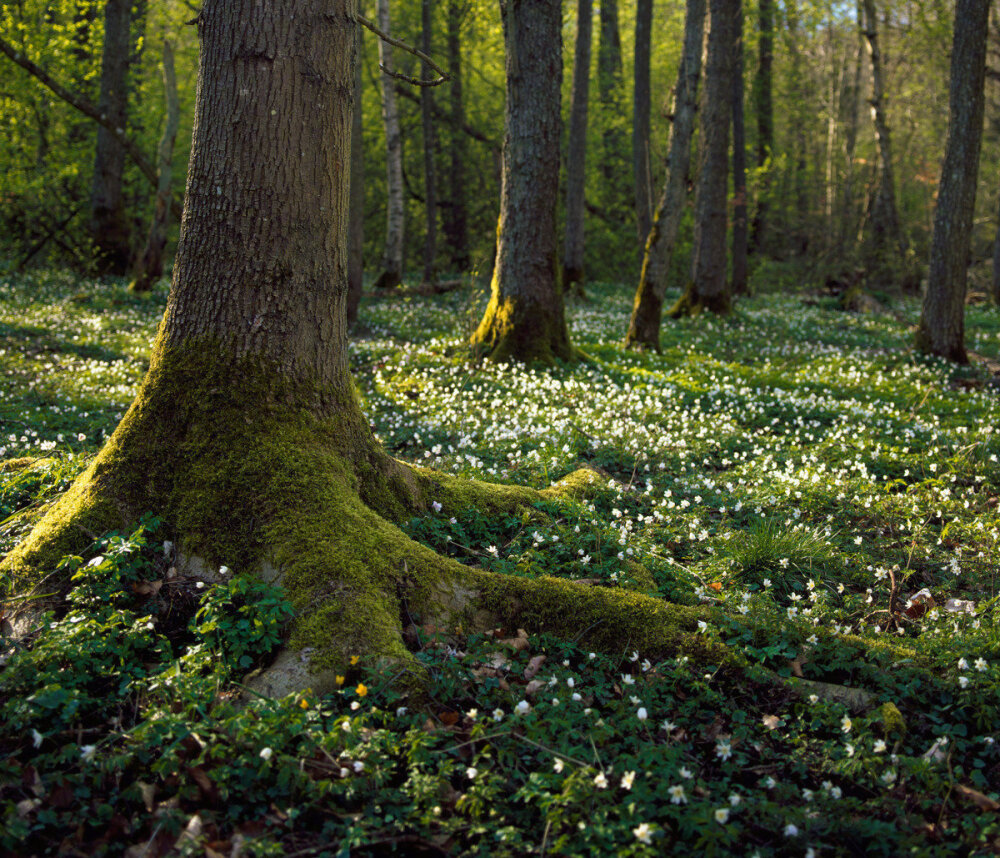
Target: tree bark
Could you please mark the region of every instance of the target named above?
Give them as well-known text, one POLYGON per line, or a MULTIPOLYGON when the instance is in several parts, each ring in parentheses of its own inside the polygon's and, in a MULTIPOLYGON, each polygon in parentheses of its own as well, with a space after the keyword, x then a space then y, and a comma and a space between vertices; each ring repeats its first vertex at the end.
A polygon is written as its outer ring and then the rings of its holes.
POLYGON ((671 311, 672 316, 695 314, 705 309, 722 315, 731 310, 731 295, 728 288, 726 243, 727 225, 727 185, 733 63, 732 59, 736 40, 736 17, 739 0, 709 0, 709 34, 707 42, 705 80, 701 109, 701 161, 695 195, 695 215, 693 243, 692 278, 685 292, 671 311))
MULTIPOLYGON (((859 33, 859 38, 855 60, 853 75, 842 100, 846 114, 844 135, 845 174, 841 199, 841 213, 839 231, 839 246, 845 248, 856 241, 857 227, 855 193, 856 170, 855 158, 859 119, 859 105, 861 89, 862 60, 865 48, 859 33)), ((857 9, 858 19, 861 20, 863 12, 859 1, 857 9)))
MULTIPOLYGON (((118 135, 102 125, 98 127, 92 183, 89 227, 95 250, 95 264, 98 274, 127 274, 131 254, 130 235, 123 190, 125 151, 118 135)), ((127 126, 127 78, 131 46, 130 39, 131 2, 127 0, 107 0, 104 18, 105 25, 98 110, 123 134, 127 126)))
POLYGON ((577 0, 577 29, 575 43, 568 144, 566 163, 566 206, 562 287, 567 293, 574 284, 584 284, 585 170, 592 31, 592 0, 577 0))
POLYGON ((167 113, 164 131, 158 146, 158 171, 159 175, 153 216, 144 250, 136 266, 130 288, 136 292, 148 291, 163 273, 163 256, 166 245, 170 211, 173 151, 179 124, 179 105, 172 44, 165 40, 163 47, 163 78, 167 113))
POLYGON ((351 153, 348 236, 347 241, 348 261, 347 265, 348 293, 346 307, 346 323, 349 330, 356 324, 363 291, 364 257, 364 213, 365 193, 363 122, 361 105, 362 93, 362 65, 360 61, 361 37, 360 31, 357 35, 358 43, 359 61, 355 63, 353 73, 353 109, 350 141, 351 153))
POLYGON ((736 9, 735 36, 736 40, 733 61, 731 100, 733 139, 733 210, 731 292, 735 295, 743 295, 749 292, 747 263, 748 251, 748 219, 746 169, 746 150, 744 120, 744 63, 743 59, 744 25, 743 10, 741 5, 736 9))
POLYGON ((603 0, 599 4, 599 17, 600 23, 597 68, 602 144, 599 156, 599 169, 604 181, 603 193, 604 207, 615 213, 616 217, 625 215, 627 203, 625 176, 626 163, 623 156, 625 149, 625 137, 622 122, 624 114, 622 51, 619 25, 618 0, 603 0))
POLYGON ((447 15, 447 52, 451 74, 449 111, 448 118, 452 126, 452 132, 449 136, 449 200, 443 211, 443 228, 449 249, 452 266, 459 272, 467 271, 470 266, 468 235, 468 219, 466 197, 466 147, 465 134, 460 132, 466 125, 463 96, 463 77, 461 35, 462 23, 469 8, 465 0, 448 0, 447 15))
POLYGON ((567 329, 562 294, 558 284, 556 218, 559 179, 561 58, 561 0, 504 0, 501 4, 506 55, 505 136, 497 254, 489 305, 471 341, 493 359, 550 362, 555 359, 571 360, 574 356, 567 329))
POLYGON ((687 0, 683 48, 675 92, 666 182, 647 241, 641 272, 625 342, 627 346, 635 346, 658 350, 662 310, 672 255, 685 206, 689 176, 691 141, 693 137, 703 45, 706 5, 706 0, 687 0))
MULTIPOLYGON (((436 279, 437 228, 436 131, 434 121, 434 100, 432 87, 424 86, 421 90, 421 116, 424 154, 425 222, 424 263, 423 280, 424 284, 433 284, 436 279)), ((433 18, 432 0, 422 0, 421 5, 422 39, 421 50, 428 56, 432 54, 433 18)), ((430 66, 423 63, 423 75, 425 80, 433 80, 437 75, 430 66)))
POLYGON ((983 128, 985 68, 990 0, 957 0, 951 60, 950 123, 936 206, 928 282, 916 338, 917 350, 962 363, 968 362, 964 342, 964 322, 966 285, 983 128))
POLYGON ((873 202, 869 225, 871 233, 869 255, 879 267, 897 268, 905 251, 905 243, 900 225, 895 195, 894 171, 890 130, 886 114, 884 73, 878 34, 878 19, 874 0, 862 0, 864 34, 868 49, 873 78, 871 109, 879 155, 880 178, 876 196, 873 202))
POLYGON ((770 188, 769 163, 774 150, 774 127, 772 90, 773 70, 774 0, 758 0, 758 63, 753 92, 754 111, 757 125, 757 166, 761 171, 761 181, 755 213, 751 228, 750 245, 755 253, 763 250, 766 235, 770 188))
MULTIPOLYGON (((405 209, 402 164, 402 139, 395 88, 392 47, 380 39, 378 43, 379 61, 382 68, 382 108, 386 142, 387 196, 386 233, 386 242, 381 272, 375 282, 375 288, 393 288, 401 284, 403 271, 405 209)), ((389 0, 377 0, 378 27, 385 33, 391 33, 389 0)))
POLYGON ((633 130, 632 141, 635 212, 640 248, 644 248, 652 223, 652 182, 649 146, 650 134, 650 61, 652 18, 652 0, 637 0, 636 13, 634 60, 633 115, 633 130))

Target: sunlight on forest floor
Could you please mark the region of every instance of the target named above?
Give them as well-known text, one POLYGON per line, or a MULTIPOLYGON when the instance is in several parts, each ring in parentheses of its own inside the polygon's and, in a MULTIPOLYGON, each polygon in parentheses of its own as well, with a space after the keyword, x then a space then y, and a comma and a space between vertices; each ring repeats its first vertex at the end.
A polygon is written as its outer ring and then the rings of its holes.
MULTIPOLYGON (((0 672, 0 851, 32 855, 72 848, 87 854, 164 854, 172 848, 203 854, 350 854, 656 854, 670 848, 762 855, 958 855, 1000 849, 1000 632, 996 631, 1000 577, 1000 393, 984 370, 918 358, 909 350, 919 302, 899 299, 887 315, 851 315, 820 294, 768 294, 742 301, 730 319, 703 317, 664 324, 662 356, 622 350, 631 290, 600 283, 569 309, 574 341, 593 361, 546 371, 472 363, 460 340, 481 313, 481 296, 458 292, 435 298, 386 298, 364 306, 351 362, 367 413, 386 448, 401 459, 480 479, 544 486, 585 463, 604 471, 608 486, 592 501, 547 503, 536 521, 444 507, 406 525, 411 536, 463 561, 511 575, 555 575, 723 609, 701 631, 790 682, 783 686, 695 668, 683 659, 652 665, 641 652, 587 653, 572 643, 510 630, 473 638, 414 624, 408 640, 435 677, 429 708, 408 708, 374 664, 344 665, 344 693, 321 699, 309 694, 237 708, 229 680, 266 655, 283 611, 280 596, 239 581, 210 587, 167 576, 156 522, 98 545, 64 615, 0 672), (874 657, 856 664, 858 638, 874 657)), ((94 454, 134 396, 166 297, 164 283, 147 299, 63 273, 0 281, 0 552, 9 551, 94 454)), ((969 347, 981 356, 1000 359, 1000 314, 987 306, 968 309, 969 347)))

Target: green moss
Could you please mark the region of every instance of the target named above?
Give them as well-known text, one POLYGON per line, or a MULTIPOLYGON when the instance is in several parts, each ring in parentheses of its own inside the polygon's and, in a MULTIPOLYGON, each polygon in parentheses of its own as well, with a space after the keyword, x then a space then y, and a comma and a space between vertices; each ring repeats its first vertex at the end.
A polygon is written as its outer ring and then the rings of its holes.
POLYGON ((889 736, 902 737, 906 732, 906 726, 905 721, 899 709, 891 702, 886 702, 878 709, 879 727, 885 736, 889 736))
POLYGON ((558 286, 553 282, 553 303, 558 302, 558 307, 527 306, 524 302, 508 296, 502 296, 496 279, 494 279, 491 299, 480 323, 470 342, 475 350, 493 361, 549 365, 559 361, 571 363, 576 361, 577 355, 570 342, 558 286))

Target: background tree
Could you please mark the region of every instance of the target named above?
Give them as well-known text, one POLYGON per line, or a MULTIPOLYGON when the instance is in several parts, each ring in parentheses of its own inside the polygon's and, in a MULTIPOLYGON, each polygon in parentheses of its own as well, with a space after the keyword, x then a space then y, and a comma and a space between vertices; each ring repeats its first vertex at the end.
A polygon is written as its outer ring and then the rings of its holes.
POLYGON ((592 0, 578 0, 577 17, 566 167, 566 190, 565 223, 562 286, 567 293, 574 284, 582 285, 584 281, 584 226, 587 132, 592 32, 592 0))
POLYGON ((501 5, 507 61, 502 188, 497 253, 489 304, 471 342, 495 360, 540 361, 571 360, 574 356, 567 329, 561 290, 558 284, 556 218, 559 180, 561 58, 561 0, 506 0, 501 5))
POLYGON ((763 248, 767 220, 768 198, 768 165, 774 149, 774 122, 772 88, 774 37, 774 0, 758 0, 758 59, 753 91, 753 101, 757 130, 757 166, 764 178, 758 197, 750 235, 751 245, 755 252, 763 248))
POLYGON ((598 97, 602 142, 597 163, 603 180, 600 191, 600 196, 607 218, 621 218, 627 210, 625 143, 626 139, 625 112, 626 99, 623 82, 623 65, 618 0, 603 0, 599 4, 599 26, 597 70, 598 97))
POLYGON ((669 153, 667 178, 645 249, 642 267, 625 342, 629 346, 648 347, 658 352, 662 311, 672 256, 685 206, 689 176, 691 142, 694 130, 705 21, 706 0, 687 0, 686 8, 683 52, 676 85, 669 153))
MULTIPOLYGON (((383 123, 385 128, 386 178, 387 195, 385 245, 381 272, 374 282, 375 288, 394 288, 402 282, 404 254, 404 232, 405 216, 402 151, 402 138, 396 94, 392 46, 380 39, 378 47, 379 63, 381 70, 383 123)), ((377 0, 378 27, 385 33, 391 34, 390 8, 389 0, 377 0)))
POLYGON ((449 165, 449 199, 443 210, 443 229, 450 252, 452 265, 459 272, 466 271, 470 265, 466 195, 466 142, 463 79, 462 25, 470 5, 462 0, 447 0, 447 48, 448 66, 451 76, 449 94, 451 130, 448 137, 449 165))
POLYGON ((649 146, 650 132, 650 59, 653 0, 637 0, 636 4, 634 49, 632 154, 636 219, 640 248, 644 248, 652 223, 652 182, 649 146))
POLYGON ((362 98, 363 91, 361 53, 363 49, 363 41, 358 33, 358 46, 359 60, 353 66, 353 104, 351 134, 350 191, 348 213, 347 266, 348 292, 346 306, 346 323, 349 329, 356 324, 363 291, 364 268, 365 170, 362 98))
MULTIPOLYGON (((436 281, 437 220, 436 133, 433 88, 425 85, 420 91, 424 160, 425 232, 423 281, 429 284, 436 281)), ((430 57, 433 50, 433 8, 431 0, 421 0, 421 50, 430 57)), ((426 63, 422 63, 424 81, 432 81, 435 77, 435 71, 426 63)))
POLYGON ((733 207, 731 292, 735 295, 745 294, 749 291, 747 262, 748 252, 748 211, 746 169, 746 148, 744 118, 744 71, 743 64, 744 20, 742 4, 736 9, 735 38, 735 48, 733 58, 731 97, 733 140, 733 207))
POLYGON ((951 58, 950 123, 935 215, 928 284, 916 338, 917 350, 963 363, 967 362, 964 340, 964 326, 966 283, 983 126, 986 53, 990 0, 957 0, 951 58))
POLYGON ((728 313, 732 305, 727 276, 727 192, 733 61, 736 44, 736 25, 739 0, 709 0, 709 23, 705 67, 705 82, 702 94, 700 131, 701 135, 700 163, 695 194, 695 214, 691 281, 670 313, 674 316, 695 314, 705 309, 722 314, 728 313))

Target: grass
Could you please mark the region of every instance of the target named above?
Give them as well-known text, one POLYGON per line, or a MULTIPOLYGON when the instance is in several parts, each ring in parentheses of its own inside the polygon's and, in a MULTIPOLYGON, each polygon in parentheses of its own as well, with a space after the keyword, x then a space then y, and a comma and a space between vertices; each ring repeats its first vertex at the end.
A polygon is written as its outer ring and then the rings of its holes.
MULTIPOLYGON (((285 616, 282 595, 241 579, 210 587, 171 573, 170 534, 154 519, 97 541, 88 556, 67 560, 79 574, 69 602, 28 649, 6 651, 0 681, 0 851, 14 855, 72 854, 325 855, 553 854, 968 855, 1000 852, 1000 634, 996 629, 1000 539, 1000 401, 981 371, 918 358, 908 348, 919 304, 901 299, 886 316, 853 316, 807 294, 766 294, 740 303, 732 319, 701 318, 665 324, 662 356, 621 349, 630 296, 617 284, 596 284, 588 303, 571 307, 574 340, 594 358, 591 364, 545 371, 471 364, 459 338, 482 308, 478 294, 383 300, 363 308, 364 337, 353 344, 352 364, 369 417, 383 443, 401 458, 475 478, 543 486, 586 462, 606 471, 608 485, 592 502, 548 504, 537 522, 444 508, 408 524, 410 534, 437 549, 503 573, 588 579, 594 586, 631 587, 678 602, 717 606, 719 620, 701 628, 763 667, 801 683, 780 690, 675 660, 653 665, 642 652, 590 653, 567 641, 505 629, 475 638, 414 624, 407 639, 435 677, 430 706, 411 710, 373 662, 346 664, 341 694, 238 703, 240 672, 268 657, 285 616), (873 656, 859 663, 859 640, 873 656)), ((165 288, 138 299, 116 284, 80 281, 60 272, 0 281, 0 552, 9 551, 94 454, 132 399, 165 301, 165 288)), ((969 344, 980 355, 1000 357, 1000 315, 981 305, 968 311, 969 344)))

